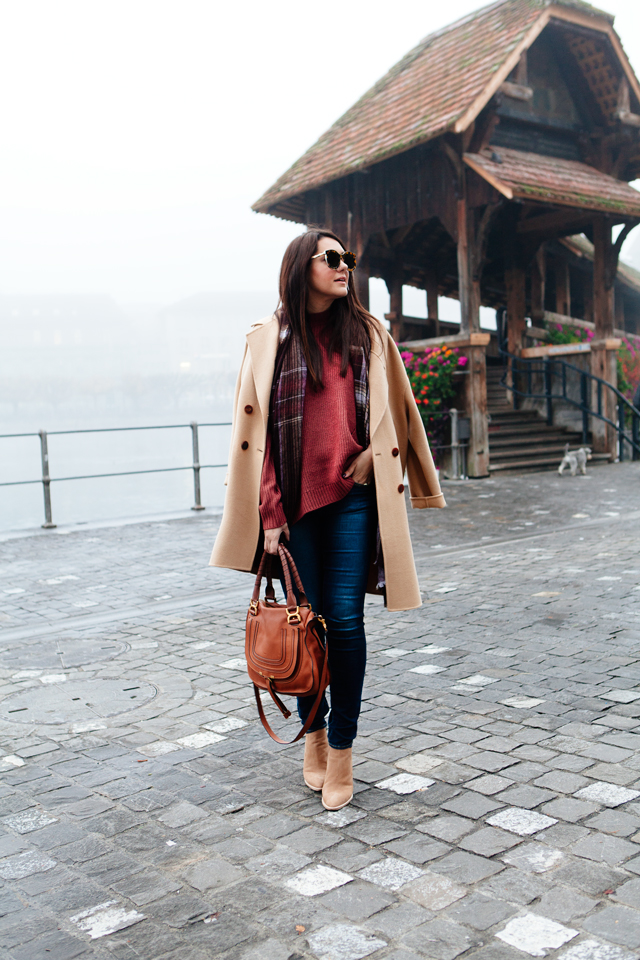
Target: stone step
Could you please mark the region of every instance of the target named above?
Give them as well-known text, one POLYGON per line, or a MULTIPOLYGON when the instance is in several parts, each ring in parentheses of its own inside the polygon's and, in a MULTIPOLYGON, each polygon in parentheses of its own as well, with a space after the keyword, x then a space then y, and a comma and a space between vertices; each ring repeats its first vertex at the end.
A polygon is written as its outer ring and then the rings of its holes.
POLYGON ((540 433, 533 435, 520 438, 512 437, 503 437, 500 435, 490 434, 490 446, 492 455, 495 450, 505 450, 513 448, 517 448, 521 451, 522 447, 534 447, 546 444, 558 445, 564 450, 565 445, 569 443, 571 447, 576 448, 580 446, 580 435, 574 435, 568 436, 562 433, 551 432, 550 434, 540 433))
MULTIPOLYGON (((491 462, 489 466, 490 473, 502 471, 529 469, 557 469, 561 460, 556 457, 533 457, 528 459, 522 459, 517 461, 491 462)), ((587 470, 591 465, 596 466, 606 464, 611 460, 609 454, 594 454, 587 465, 587 470)))

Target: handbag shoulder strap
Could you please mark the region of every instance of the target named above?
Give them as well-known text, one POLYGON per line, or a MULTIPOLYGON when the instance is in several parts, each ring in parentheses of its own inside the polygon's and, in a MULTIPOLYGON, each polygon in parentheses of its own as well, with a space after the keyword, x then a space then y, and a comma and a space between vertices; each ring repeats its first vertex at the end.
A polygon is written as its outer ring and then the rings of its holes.
MULTIPOLYGON (((314 703, 305 723, 293 740, 287 741, 279 737, 272 729, 265 715, 258 686, 254 685, 254 692, 258 711, 263 727, 273 740, 284 745, 290 745, 299 741, 307 732, 314 721, 328 683, 328 648, 325 642, 324 659, 319 689, 314 703)), ((268 688, 272 697, 287 719, 290 713, 279 700, 272 690, 268 688)))

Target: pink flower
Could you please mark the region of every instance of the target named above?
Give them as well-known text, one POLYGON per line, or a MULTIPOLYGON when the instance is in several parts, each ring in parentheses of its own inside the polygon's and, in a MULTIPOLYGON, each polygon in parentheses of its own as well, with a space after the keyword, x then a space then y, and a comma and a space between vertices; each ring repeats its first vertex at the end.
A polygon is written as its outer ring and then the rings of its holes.
POLYGON ((462 367, 466 366, 468 360, 469 359, 463 356, 458 358, 458 366, 462 367))

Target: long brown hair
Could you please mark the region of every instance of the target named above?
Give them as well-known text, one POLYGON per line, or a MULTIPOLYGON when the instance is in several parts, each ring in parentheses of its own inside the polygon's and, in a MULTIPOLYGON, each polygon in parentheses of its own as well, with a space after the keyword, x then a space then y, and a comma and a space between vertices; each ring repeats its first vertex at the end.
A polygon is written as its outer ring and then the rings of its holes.
MULTIPOLYGON (((296 237, 288 246, 284 254, 280 274, 279 293, 280 299, 277 314, 282 324, 285 319, 290 324, 292 334, 298 336, 301 342, 313 389, 317 390, 323 388, 323 372, 322 355, 317 341, 306 319, 308 288, 308 274, 311 258, 317 251, 318 240, 323 237, 332 239, 346 249, 339 237, 331 231, 311 226, 307 232, 296 237)), ((371 348, 371 340, 375 320, 360 302, 351 276, 347 296, 338 298, 332 304, 329 321, 331 332, 328 352, 341 354, 341 376, 346 376, 352 347, 363 347, 368 354, 371 348)))

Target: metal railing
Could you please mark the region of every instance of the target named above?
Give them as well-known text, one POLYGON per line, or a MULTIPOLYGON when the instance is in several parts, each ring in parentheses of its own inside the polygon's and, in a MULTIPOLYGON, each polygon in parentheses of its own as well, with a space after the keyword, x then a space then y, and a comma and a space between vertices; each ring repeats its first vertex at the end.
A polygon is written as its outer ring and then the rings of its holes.
POLYGON ((546 404, 546 420, 548 425, 553 425, 553 401, 561 401, 581 411, 582 417, 582 442, 585 446, 589 443, 590 418, 596 418, 614 429, 617 436, 619 461, 625 460, 627 443, 633 460, 640 460, 640 411, 616 388, 605 380, 559 357, 533 358, 524 358, 508 353, 503 347, 500 351, 505 363, 505 372, 500 383, 515 396, 514 408, 519 398, 543 399, 546 404), (615 420, 605 414, 605 397, 616 410, 615 420), (571 387, 575 387, 579 399, 571 395, 571 387), (537 384, 543 384, 541 389, 537 388, 537 384), (511 373, 511 383, 507 382, 511 373))
POLYGON ((31 480, 0 482, 0 487, 20 486, 34 484, 42 484, 43 490, 45 522, 41 526, 46 529, 53 529, 57 526, 52 520, 51 486, 52 482, 59 482, 184 471, 189 470, 193 472, 194 494, 194 503, 191 509, 197 511, 205 509, 201 502, 201 489, 200 470, 225 468, 228 464, 201 464, 199 450, 199 428, 222 427, 232 426, 230 422, 210 423, 198 423, 194 421, 188 424, 172 424, 166 425, 104 428, 52 431, 48 432, 43 430, 31 433, 0 434, 0 439, 13 439, 27 437, 38 437, 40 441, 42 472, 41 477, 31 480), (140 470, 120 471, 60 477, 51 477, 49 467, 48 436, 108 433, 114 433, 166 429, 190 429, 192 442, 192 463, 184 466, 156 468, 151 468, 140 470))

